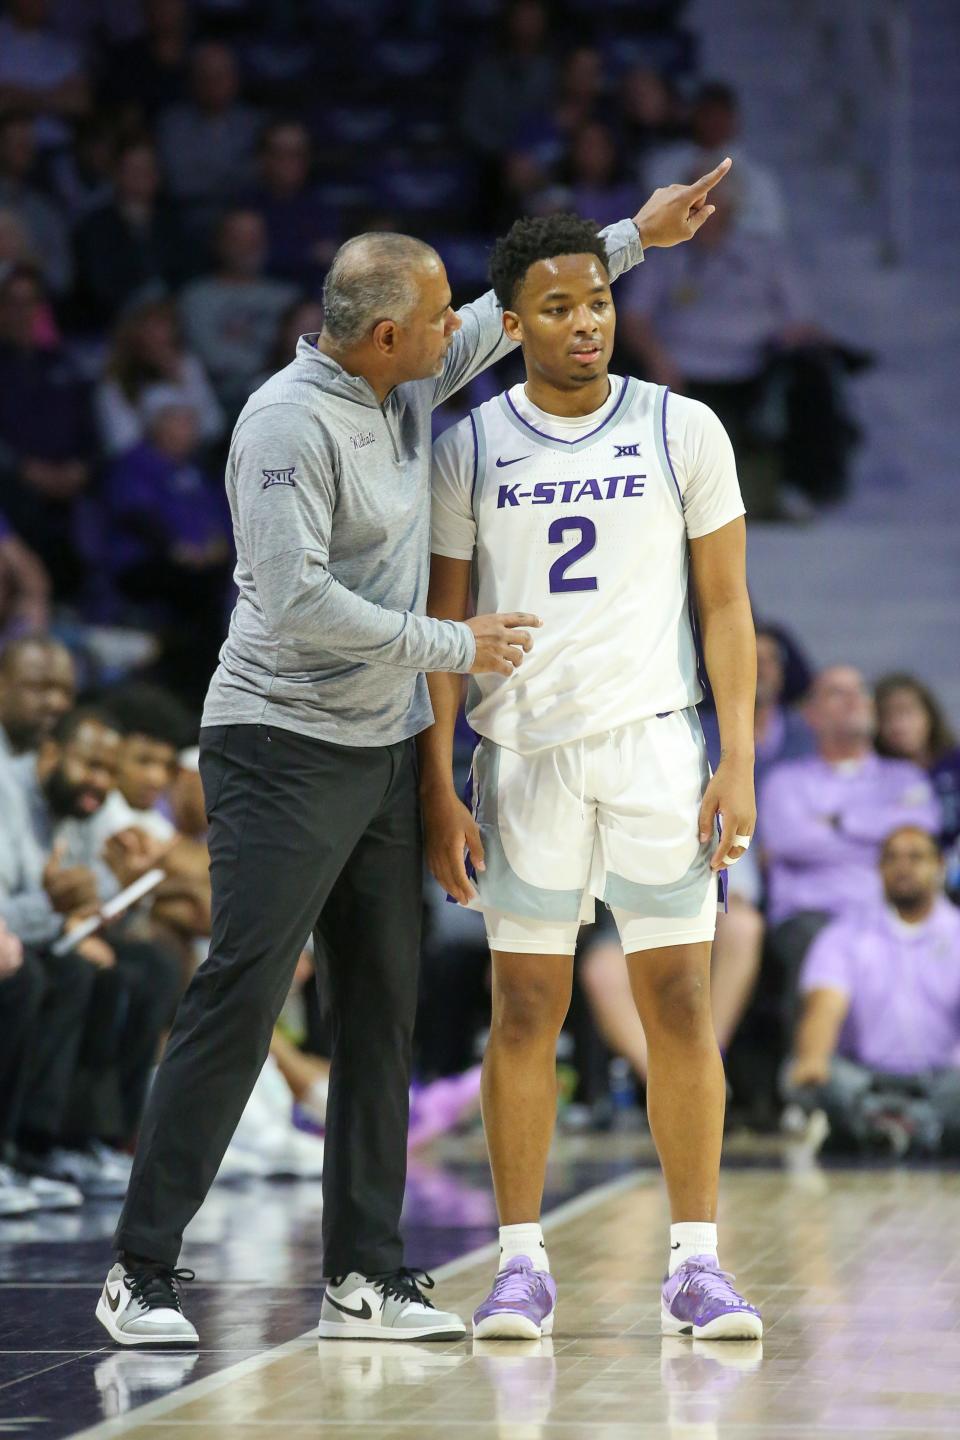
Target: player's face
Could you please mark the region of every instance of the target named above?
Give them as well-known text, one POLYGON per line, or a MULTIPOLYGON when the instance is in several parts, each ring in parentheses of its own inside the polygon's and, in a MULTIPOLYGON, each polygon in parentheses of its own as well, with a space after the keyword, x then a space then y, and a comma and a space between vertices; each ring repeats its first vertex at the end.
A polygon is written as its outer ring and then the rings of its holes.
POLYGON ((452 308, 451 292, 444 267, 438 260, 431 260, 417 271, 419 298, 413 314, 403 324, 393 327, 394 358, 402 380, 414 380, 439 375, 454 337, 462 323, 452 308))
POLYGON ((567 255, 539 261, 530 267, 516 300, 516 310, 508 314, 506 327, 509 334, 522 342, 528 376, 534 374, 561 391, 575 389, 606 374, 612 352, 615 329, 615 313, 607 271, 597 256, 567 255))

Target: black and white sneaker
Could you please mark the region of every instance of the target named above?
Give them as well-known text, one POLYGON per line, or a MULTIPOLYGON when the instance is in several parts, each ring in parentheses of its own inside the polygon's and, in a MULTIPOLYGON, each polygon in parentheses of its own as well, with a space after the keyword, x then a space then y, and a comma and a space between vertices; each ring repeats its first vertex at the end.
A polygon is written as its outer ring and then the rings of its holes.
POLYGON ((424 1340, 456 1340, 464 1337, 466 1330, 465 1322, 454 1313, 440 1311, 422 1294, 422 1288, 432 1289, 434 1282, 428 1274, 403 1268, 384 1276, 369 1277, 357 1272, 331 1279, 326 1286, 318 1329, 319 1339, 373 1339, 403 1341, 424 1340))
POLYGON ((110 1199, 123 1198, 126 1192, 132 1163, 130 1157, 94 1141, 86 1150, 76 1150, 57 1146, 42 1155, 19 1150, 17 1165, 24 1173, 39 1176, 56 1183, 70 1185, 80 1190, 84 1196, 97 1199, 110 1199))
POLYGON ((65 1181, 50 1179, 42 1175, 30 1173, 14 1165, 0 1164, 0 1184, 19 1185, 36 1199, 36 1209, 48 1211, 77 1209, 83 1202, 83 1194, 77 1186, 65 1181))
POLYGON ((154 1263, 135 1264, 129 1269, 119 1261, 109 1272, 96 1307, 96 1317, 115 1341, 122 1345, 187 1345, 199 1343, 197 1331, 182 1313, 179 1289, 181 1283, 194 1279, 194 1272, 154 1263))
POLYGON ((19 1218, 33 1215, 41 1208, 39 1198, 33 1193, 23 1177, 5 1164, 0 1164, 0 1218, 19 1218))

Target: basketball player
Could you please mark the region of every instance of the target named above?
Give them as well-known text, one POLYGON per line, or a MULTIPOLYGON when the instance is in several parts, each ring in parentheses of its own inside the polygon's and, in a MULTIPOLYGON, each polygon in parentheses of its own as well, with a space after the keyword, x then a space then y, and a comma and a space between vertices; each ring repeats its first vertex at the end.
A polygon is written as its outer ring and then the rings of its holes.
POLYGON ((451 756, 460 682, 456 676, 429 676, 436 725, 421 737, 421 786, 430 868, 454 899, 482 908, 493 958, 493 1017, 483 1076, 483 1111, 500 1220, 501 1267, 490 1295, 473 1316, 475 1336, 528 1338, 551 1333, 557 1297, 538 1220, 556 1102, 555 1045, 570 1000, 577 929, 601 899, 613 910, 649 1048, 648 1112, 673 1211, 668 1272, 662 1291, 662 1329, 703 1338, 755 1338, 762 1320, 718 1266, 716 1212, 725 1087, 709 1004, 710 948, 715 929, 719 872, 746 852, 755 823, 752 720, 755 686, 755 639, 745 579, 745 523, 732 448, 721 424, 706 406, 639 380, 607 374, 616 323, 605 243, 590 223, 563 215, 518 221, 493 250, 492 273, 507 335, 522 344, 527 378, 446 432, 435 445, 429 614, 462 620, 471 588, 480 611, 532 606, 543 620, 535 648, 515 677, 478 677, 468 688, 468 716, 481 738, 474 760, 473 815, 453 790, 451 756), (695 706, 701 697, 688 591, 690 569, 724 749, 712 779, 695 706))

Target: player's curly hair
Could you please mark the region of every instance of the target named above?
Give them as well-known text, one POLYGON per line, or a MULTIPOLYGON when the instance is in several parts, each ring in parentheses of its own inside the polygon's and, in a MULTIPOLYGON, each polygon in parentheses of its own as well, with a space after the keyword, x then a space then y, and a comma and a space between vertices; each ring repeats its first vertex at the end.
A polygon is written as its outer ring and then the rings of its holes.
POLYGON ((491 255, 490 278, 498 300, 504 309, 512 309, 518 292, 530 267, 538 261, 563 255, 580 254, 594 254, 608 270, 609 259, 605 243, 599 234, 596 223, 571 213, 560 213, 549 216, 522 218, 515 222, 507 234, 496 241, 491 255))

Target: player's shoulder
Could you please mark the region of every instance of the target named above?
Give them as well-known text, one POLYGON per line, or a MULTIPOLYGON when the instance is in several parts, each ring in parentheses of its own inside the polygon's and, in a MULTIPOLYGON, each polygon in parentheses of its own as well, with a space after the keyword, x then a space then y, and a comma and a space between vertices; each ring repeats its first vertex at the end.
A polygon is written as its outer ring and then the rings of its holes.
POLYGON ((433 465, 447 472, 460 470, 466 465, 473 467, 476 444, 474 422, 470 413, 449 426, 435 438, 432 449, 433 465))
POLYGON ((664 404, 666 424, 671 430, 675 429, 694 436, 712 435, 723 431, 722 423, 714 411, 704 402, 669 389, 664 392, 664 404))

